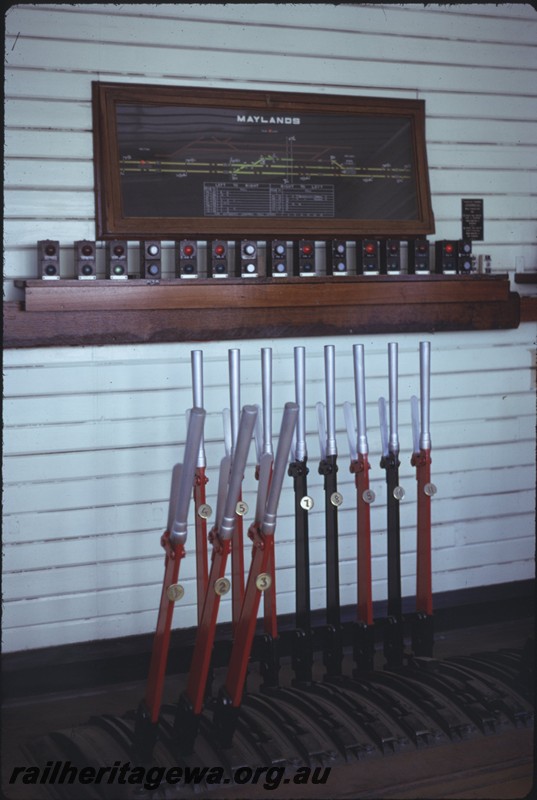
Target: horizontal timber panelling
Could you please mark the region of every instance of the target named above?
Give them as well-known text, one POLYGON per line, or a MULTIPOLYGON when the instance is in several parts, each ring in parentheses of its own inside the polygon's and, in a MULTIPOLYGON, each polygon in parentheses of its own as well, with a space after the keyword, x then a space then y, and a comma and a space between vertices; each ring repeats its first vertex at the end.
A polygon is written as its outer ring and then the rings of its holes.
MULTIPOLYGON (((6 477, 4 543, 5 634, 9 649, 18 649, 24 640, 37 647, 45 641, 58 642, 152 630, 164 563, 158 540, 165 520, 170 468, 180 457, 185 430, 185 410, 191 403, 189 345, 71 350, 7 352, 5 381, 6 409, 12 418, 4 433, 6 477)), ((523 329, 503 333, 439 334, 432 337, 433 474, 439 490, 433 504, 435 589, 531 577, 534 517, 534 409, 531 343, 523 329)), ((336 344, 337 434, 340 457, 339 486, 345 500, 340 512, 341 593, 344 604, 355 600, 355 497, 341 404, 353 400, 352 337, 339 337, 336 344)), ((384 475, 380 467, 377 397, 386 393, 386 335, 365 340, 372 487, 378 496, 372 508, 374 598, 384 599, 386 591, 385 527, 386 501, 384 475)), ((401 506, 403 590, 412 595, 415 570, 415 477, 409 462, 411 443, 409 397, 418 390, 416 372, 418 336, 400 336, 400 397, 401 483, 408 493, 401 506)), ((314 405, 323 395, 323 347, 327 340, 319 339, 307 344, 308 405, 307 434, 310 462, 310 491, 315 503, 310 519, 312 600, 316 609, 324 606, 323 490, 316 466, 319 456, 314 405)), ((204 345, 207 459, 209 467, 208 501, 214 508, 218 462, 223 451, 220 409, 227 403, 227 343, 204 345)), ((274 426, 276 430, 283 403, 293 397, 293 342, 286 340, 241 344, 242 403, 260 402, 260 346, 273 346, 274 426)), ((292 487, 286 481, 278 522, 279 608, 284 614, 294 612, 292 487)), ((175 613, 178 626, 195 625, 193 541, 180 571, 186 590, 184 605, 175 613)), ((251 450, 243 494, 251 508, 255 504, 254 454, 251 450)), ((229 604, 222 605, 222 620, 229 620, 229 604)))
MULTIPOLYGON (((136 4, 44 5, 13 6, 6 15, 4 269, 5 299, 22 299, 13 280, 36 278, 35 241, 46 238, 60 239, 63 276, 73 276, 73 241, 95 237, 91 81, 101 80, 425 99, 427 145, 437 238, 459 238, 461 197, 484 197, 485 241, 473 244, 475 253, 491 253, 494 272, 513 272, 517 255, 536 266, 536 133, 537 17, 530 5, 417 6, 413 5, 136 4)), ((183 453, 186 408, 191 404, 189 345, 162 344, 8 351, 4 363, 4 649, 11 651, 153 631, 164 566, 159 540, 166 516, 170 469, 183 453)), ((437 592, 525 579, 534 575, 535 397, 535 326, 528 323, 513 331, 433 334, 433 476, 439 490, 433 504, 434 587, 437 592)), ((374 597, 386 598, 385 481, 379 466, 378 396, 387 394, 387 341, 400 343, 401 478, 407 493, 401 508, 404 593, 414 593, 415 553, 415 477, 409 463, 411 439, 409 397, 418 390, 417 334, 336 338, 337 432, 340 455, 342 604, 355 602, 355 500, 342 413, 343 402, 354 398, 351 351, 355 340, 365 343, 372 485, 378 497, 372 508, 374 597)), ((260 347, 274 347, 274 430, 285 401, 293 398, 293 340, 204 343, 207 418, 208 498, 214 507, 217 478, 215 466, 222 454, 221 408, 228 404, 227 348, 241 346, 242 402, 260 402, 260 347)), ((325 604, 322 493, 314 404, 323 397, 323 347, 330 339, 307 340, 307 433, 310 458, 312 565, 312 604, 320 610, 325 604)), ((278 607, 282 614, 294 612, 292 488, 285 483, 278 527, 278 607)), ((176 626, 195 624, 193 543, 181 569, 187 595, 176 611, 176 626)), ((244 492, 251 507, 255 501, 252 448, 244 492)), ((164 243, 164 274, 172 272, 172 243, 164 243)), ((137 243, 132 242, 132 269, 137 269, 137 243)), ((103 249, 98 247, 98 271, 104 273, 103 249)), ((229 619, 229 602, 222 602, 222 619, 229 619)))

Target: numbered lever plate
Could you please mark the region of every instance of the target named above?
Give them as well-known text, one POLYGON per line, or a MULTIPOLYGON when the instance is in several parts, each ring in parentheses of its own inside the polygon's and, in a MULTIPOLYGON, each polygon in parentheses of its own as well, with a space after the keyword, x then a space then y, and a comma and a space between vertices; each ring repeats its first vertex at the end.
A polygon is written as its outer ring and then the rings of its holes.
POLYGON ((396 486, 393 490, 393 497, 397 500, 399 501, 403 499, 405 495, 405 491, 403 487, 399 486, 396 486))
POLYGON ((246 502, 242 501, 239 501, 236 506, 236 511, 237 515, 242 516, 246 515, 248 512, 249 508, 246 502))
POLYGON ((212 514, 212 507, 206 503, 200 505, 197 512, 199 517, 203 519, 209 519, 212 514))
POLYGON ((231 587, 230 580, 224 577, 216 579, 214 586, 214 591, 218 596, 222 596, 228 593, 231 587))
POLYGON ((172 584, 167 587, 166 593, 169 601, 174 602, 182 599, 184 595, 184 587, 180 584, 172 584))
POLYGON ((374 502, 376 498, 376 495, 374 491, 370 489, 366 489, 362 494, 362 498, 365 503, 370 504, 374 502))
POLYGON ((314 502, 312 498, 310 496, 306 495, 306 496, 302 497, 300 501, 300 505, 302 509, 310 511, 314 506, 314 502))
POLYGON ((333 506, 338 507, 342 505, 343 501, 343 496, 338 492, 334 492, 330 497, 330 501, 333 506))

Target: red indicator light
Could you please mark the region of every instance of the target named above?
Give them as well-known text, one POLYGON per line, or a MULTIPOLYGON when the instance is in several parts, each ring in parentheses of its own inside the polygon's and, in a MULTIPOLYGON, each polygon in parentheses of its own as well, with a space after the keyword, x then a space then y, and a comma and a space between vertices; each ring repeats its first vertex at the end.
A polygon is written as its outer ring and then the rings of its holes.
POLYGON ((194 247, 191 245, 185 245, 184 250, 183 248, 184 255, 188 256, 189 257, 193 255, 194 253, 194 247))
POLYGON ((454 249, 452 244, 446 244, 445 247, 445 252, 449 254, 452 254, 454 249))
POLYGON ((302 253, 305 255, 311 255, 313 251, 313 247, 312 246, 308 244, 304 244, 302 247, 302 253))
POLYGON ((365 245, 365 252, 368 254, 374 254, 376 249, 374 244, 370 243, 369 243, 365 245))
POLYGON ((225 247, 222 245, 216 245, 214 251, 217 256, 223 256, 225 253, 225 247))

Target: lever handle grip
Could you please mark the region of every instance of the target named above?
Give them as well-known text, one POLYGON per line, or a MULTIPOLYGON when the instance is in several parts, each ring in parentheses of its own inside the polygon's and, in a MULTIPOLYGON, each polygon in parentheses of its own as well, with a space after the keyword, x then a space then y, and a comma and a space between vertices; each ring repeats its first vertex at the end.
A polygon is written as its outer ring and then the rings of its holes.
POLYGON ((325 361, 326 408, 327 420, 327 428, 326 451, 327 456, 337 455, 336 431, 335 418, 335 349, 334 345, 326 345, 324 349, 325 361))
MULTIPOLYGON (((204 408, 203 381, 203 351, 199 350, 192 350, 191 355, 192 383, 193 391, 193 407, 204 408)), ((202 435, 197 462, 197 467, 202 468, 206 467, 206 459, 203 433, 202 435)))
POLYGON ((420 420, 419 401, 417 396, 413 395, 411 398, 411 413, 412 427, 413 449, 413 453, 419 453, 420 449, 420 420))
POLYGON ((217 495, 217 500, 215 516, 215 524, 218 531, 221 527, 227 493, 231 466, 231 452, 227 451, 220 463, 218 486, 217 495))
POLYGON ((398 423, 398 344, 393 342, 388 344, 389 366, 389 450, 393 455, 397 456, 399 452, 398 423))
POLYGON ((386 407, 386 401, 384 397, 380 397, 378 401, 379 418, 381 442, 382 456, 387 457, 389 453, 389 446, 388 427, 386 407))
POLYGON ((420 367, 421 419, 420 448, 423 450, 429 450, 431 446, 430 429, 430 342, 424 341, 420 343, 420 367))
POLYGON ((228 490, 224 508, 224 512, 219 532, 222 539, 230 539, 234 531, 236 520, 236 507, 239 497, 250 445, 257 416, 257 406, 250 405, 243 408, 240 420, 236 446, 233 456, 229 478, 228 490))
POLYGON ((257 412, 258 412, 257 416, 256 423, 254 430, 254 436, 256 451, 256 461, 258 465, 259 465, 263 451, 263 434, 261 416, 262 418, 260 405, 256 404, 257 412))
POLYGON ((171 541, 186 540, 188 510, 193 488, 197 459, 205 418, 205 412, 202 408, 193 407, 190 412, 181 476, 177 490, 175 509, 170 534, 171 541))
POLYGON ((179 463, 174 465, 172 472, 170 491, 170 496, 168 508, 167 530, 171 531, 173 525, 180 483, 183 464, 179 463))
POLYGON ((259 470, 258 487, 256 503, 255 522, 261 525, 265 511, 268 492, 272 475, 273 459, 272 455, 268 453, 262 453, 259 465, 259 470))
POLYGON ((357 415, 357 432, 358 436, 357 445, 357 449, 360 454, 364 455, 368 455, 368 447, 366 417, 365 369, 364 358, 364 346, 360 344, 353 345, 356 405, 357 415))
POLYGON ((281 425, 276 454, 273 467, 273 472, 262 525, 262 532, 266 535, 273 535, 275 530, 277 509, 287 465, 288 457, 298 415, 298 404, 289 402, 285 404, 281 425))
POLYGON ((232 428, 231 423, 231 414, 229 408, 224 408, 222 412, 223 422, 224 447, 226 455, 231 456, 233 448, 232 428))
POLYGON ((346 425, 351 461, 356 461, 358 456, 357 445, 356 447, 357 437, 357 432, 355 424, 354 410, 351 403, 345 402, 343 406, 344 417, 346 425))
POLYGON ((228 350, 229 381, 230 393, 231 433, 232 431, 232 452, 234 451, 237 441, 240 417, 240 350, 236 348, 228 350))
POLYGON ((305 435, 305 348, 302 346, 296 346, 294 350, 295 383, 296 401, 299 408, 296 429, 296 438, 295 459, 298 461, 304 461, 307 457, 307 449, 305 435))
POLYGON ((321 459, 322 460, 326 459, 327 451, 326 445, 327 441, 325 413, 325 409, 324 405, 320 400, 316 404, 316 408, 318 428, 321 459))
POLYGON ((261 348, 262 366, 262 395, 263 403, 262 407, 263 411, 263 452, 272 455, 273 451, 272 444, 272 348, 261 348))

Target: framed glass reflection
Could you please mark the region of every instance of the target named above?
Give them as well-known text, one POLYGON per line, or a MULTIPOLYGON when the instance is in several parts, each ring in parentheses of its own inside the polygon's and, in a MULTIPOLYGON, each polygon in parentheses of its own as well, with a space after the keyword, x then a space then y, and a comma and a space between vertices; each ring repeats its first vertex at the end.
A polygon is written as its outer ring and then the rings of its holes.
POLYGON ((424 101, 272 92, 223 90, 95 82, 93 91, 97 237, 102 238, 177 237, 184 234, 197 237, 242 235, 328 238, 365 235, 409 236, 434 232, 425 143, 425 112, 424 101))

